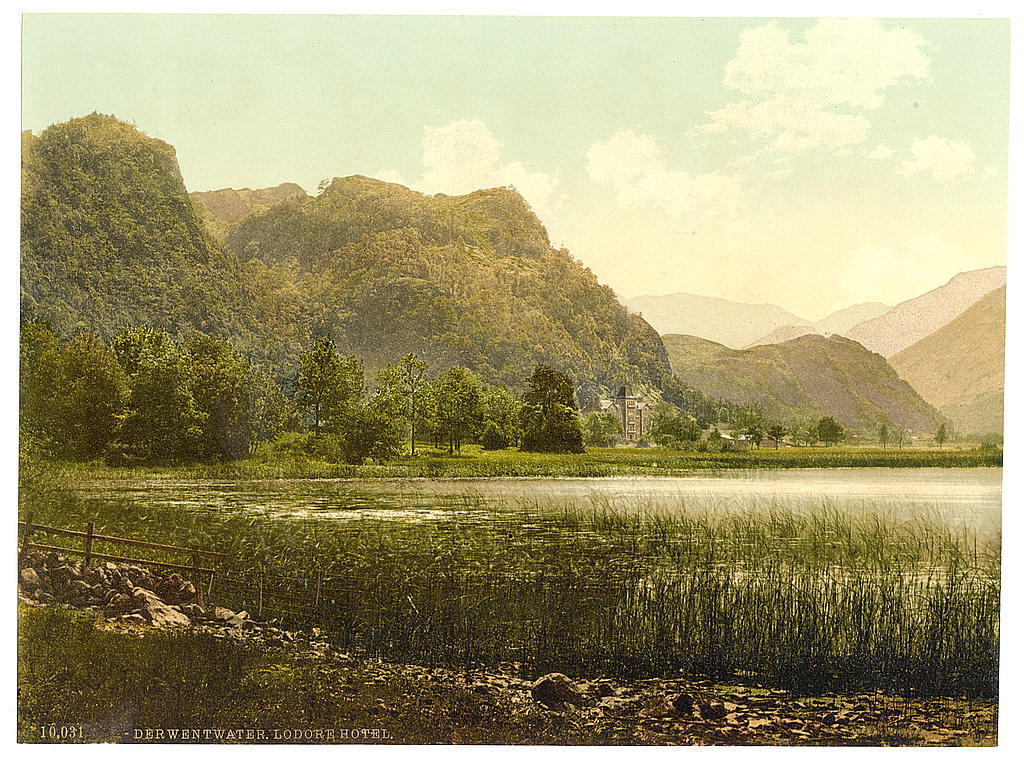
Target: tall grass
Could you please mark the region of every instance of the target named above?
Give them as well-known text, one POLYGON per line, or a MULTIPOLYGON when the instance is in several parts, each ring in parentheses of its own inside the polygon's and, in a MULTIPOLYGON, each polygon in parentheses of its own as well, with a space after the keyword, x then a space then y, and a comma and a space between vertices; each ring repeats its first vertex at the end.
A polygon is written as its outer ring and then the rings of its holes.
MULTIPOLYGON (((94 517, 98 532, 219 549, 232 555, 214 583, 216 601, 290 624, 320 624, 336 642, 395 659, 442 665, 492 664, 512 660, 535 672, 641 677, 681 672, 719 678, 736 672, 797 690, 884 689, 903 693, 996 696, 999 598, 999 543, 949 529, 938 516, 907 519, 882 507, 855 510, 824 502, 810 511, 796 511, 775 502, 728 510, 634 502, 628 510, 600 496, 571 504, 525 502, 490 515, 456 514, 421 521, 281 519, 267 515, 112 502, 84 504, 69 495, 35 519, 82 529, 94 517)), ((473 498, 466 498, 465 509, 479 508, 473 498)))

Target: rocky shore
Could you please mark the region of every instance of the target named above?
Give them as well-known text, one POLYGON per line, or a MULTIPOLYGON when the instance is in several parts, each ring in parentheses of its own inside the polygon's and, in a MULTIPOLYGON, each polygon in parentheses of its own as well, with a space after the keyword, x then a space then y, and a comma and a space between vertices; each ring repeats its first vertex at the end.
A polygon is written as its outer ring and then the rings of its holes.
MULTIPOLYGON (((560 733, 555 740, 537 735, 537 742, 632 744, 726 745, 995 745, 996 703, 950 699, 908 699, 876 692, 801 697, 737 678, 728 682, 694 679, 574 679, 556 671, 531 678, 516 664, 503 664, 494 669, 445 669, 387 662, 333 647, 319 629, 288 631, 272 622, 255 622, 247 613, 218 606, 200 607, 193 584, 176 574, 160 575, 135 566, 106 563, 92 566, 55 554, 29 550, 19 558, 19 602, 29 609, 59 603, 93 616, 112 631, 131 632, 170 630, 208 633, 284 652, 297 663, 321 663, 351 681, 328 694, 351 698, 346 704, 370 706, 378 718, 401 717, 403 701, 379 697, 367 698, 367 690, 390 687, 417 690, 416 695, 440 702, 452 697, 481 711, 500 710, 536 733, 560 733)), ((520 742, 532 742, 527 731, 520 742)))

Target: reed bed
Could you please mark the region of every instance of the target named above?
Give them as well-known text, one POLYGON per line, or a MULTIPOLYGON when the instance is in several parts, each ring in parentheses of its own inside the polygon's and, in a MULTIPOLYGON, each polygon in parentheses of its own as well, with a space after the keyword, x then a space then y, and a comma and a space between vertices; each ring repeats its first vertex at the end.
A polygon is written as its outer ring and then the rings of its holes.
MULTIPOLYGON (((516 661, 529 671, 640 678, 685 673, 719 680, 736 674, 797 691, 882 690, 910 695, 996 697, 999 628, 999 542, 944 525, 940 512, 909 519, 883 507, 861 508, 823 501, 817 508, 794 510, 775 502, 728 509, 634 502, 627 508, 599 496, 571 503, 511 502, 501 513, 444 515, 423 520, 282 518, 260 513, 231 513, 108 501, 83 503, 68 495, 35 519, 80 529, 93 518, 99 532, 222 550, 232 555, 214 583, 214 600, 287 625, 320 625, 336 643, 391 659, 448 666, 474 666, 516 661)), ((477 508, 474 498, 465 498, 465 510, 477 508)))

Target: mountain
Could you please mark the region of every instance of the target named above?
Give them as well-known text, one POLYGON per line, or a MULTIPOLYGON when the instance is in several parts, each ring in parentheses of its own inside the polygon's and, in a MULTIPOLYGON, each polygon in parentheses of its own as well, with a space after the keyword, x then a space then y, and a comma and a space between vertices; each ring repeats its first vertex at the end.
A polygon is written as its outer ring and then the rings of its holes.
POLYGON ((1004 286, 991 292, 943 327, 892 357, 890 363, 900 376, 909 383, 930 403, 939 409, 961 434, 1003 433, 1004 355, 1006 300, 1006 290, 1004 286))
POLYGON ((776 344, 795 339, 809 334, 816 335, 821 335, 816 328, 808 325, 787 325, 778 328, 744 348, 751 348, 756 346, 776 344))
POLYGON ((639 296, 625 302, 630 309, 641 314, 661 334, 687 334, 713 341, 735 348, 744 348, 781 326, 811 326, 810 322, 771 304, 751 304, 728 301, 724 299, 683 293, 661 296, 639 296))
POLYGON ((665 335, 664 340, 674 375, 685 384, 711 397, 760 407, 767 417, 790 424, 829 415, 847 426, 872 432, 882 420, 907 428, 933 430, 941 420, 939 414, 902 380, 882 357, 869 351, 855 341, 836 335, 826 338, 819 335, 808 335, 782 343, 739 350, 689 335, 665 335))
POLYGON ((209 230, 221 242, 232 226, 250 215, 262 212, 285 200, 307 196, 303 188, 293 183, 285 183, 274 187, 253 190, 248 188, 236 190, 228 188, 211 191, 190 193, 189 197, 198 214, 209 230))
POLYGON ((467 365, 489 380, 519 387, 536 365, 545 364, 568 372, 579 381, 611 386, 623 383, 652 384, 669 377, 668 358, 658 334, 640 318, 631 314, 568 251, 552 249, 543 227, 521 196, 508 189, 484 190, 457 197, 422 195, 400 186, 357 176, 336 180, 315 199, 290 184, 270 190, 224 190, 188 197, 172 147, 110 116, 95 114, 23 136, 21 302, 22 314, 48 320, 61 336, 88 329, 110 338, 126 326, 145 324, 185 336, 197 330, 232 340, 241 351, 273 368, 283 380, 292 375, 298 354, 315 336, 332 336, 342 352, 365 358, 369 370, 413 351, 438 366, 467 365), (227 225, 221 246, 203 224, 210 216, 227 225))
POLYGON ((868 348, 886 357, 892 356, 941 328, 974 304, 983 296, 1004 285, 1006 281, 1006 268, 1002 265, 958 274, 944 285, 920 296, 903 302, 876 318, 859 324, 847 331, 844 335, 859 342, 868 348))
MULTIPOLYGON (((38 136, 22 134, 21 307, 23 316, 46 318, 61 335, 88 328, 109 337, 126 327, 145 323, 183 334, 198 330, 226 337, 251 338, 258 308, 253 285, 259 282, 259 270, 224 253, 211 238, 188 199, 173 147, 111 117, 95 114, 50 127, 38 136)), ((260 333, 275 331, 268 319, 260 333)))
POLYGON ((815 323, 814 326, 818 333, 826 336, 834 334, 845 335, 852 327, 875 318, 890 310, 892 306, 879 302, 867 302, 853 305, 832 313, 815 323))
POLYGON ((667 356, 658 334, 644 321, 621 306, 610 289, 599 284, 593 274, 566 251, 552 248, 545 230, 524 199, 512 189, 487 189, 460 196, 427 196, 395 184, 358 176, 337 178, 315 198, 293 198, 238 223, 226 237, 225 248, 243 260, 258 259, 271 268, 291 274, 321 332, 331 332, 342 348, 366 359, 370 367, 412 351, 440 365, 465 364, 490 379, 519 385, 539 363, 566 370, 576 379, 612 386, 624 381, 653 382, 669 375, 667 356))

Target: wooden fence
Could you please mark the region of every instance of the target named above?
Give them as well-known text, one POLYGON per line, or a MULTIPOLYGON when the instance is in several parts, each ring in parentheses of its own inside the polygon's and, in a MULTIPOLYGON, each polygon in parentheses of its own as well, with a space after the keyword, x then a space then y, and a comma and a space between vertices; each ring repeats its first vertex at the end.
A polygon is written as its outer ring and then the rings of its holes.
POLYGON ((227 556, 226 553, 98 534, 94 533, 94 522, 89 522, 85 532, 35 524, 30 512, 26 521, 18 523, 21 530, 20 545, 23 551, 30 548, 39 550, 64 553, 84 557, 86 565, 91 565, 94 558, 149 567, 177 570, 191 573, 198 603, 205 607, 203 575, 211 575, 210 586, 212 590, 213 575, 217 572, 211 561, 227 556), (192 560, 191 566, 103 553, 94 550, 94 543, 98 541, 114 543, 128 547, 147 548, 189 554, 192 560), (30 537, 34 531, 85 539, 85 548, 81 550, 31 542, 30 537), (204 558, 212 566, 203 567, 204 558))

